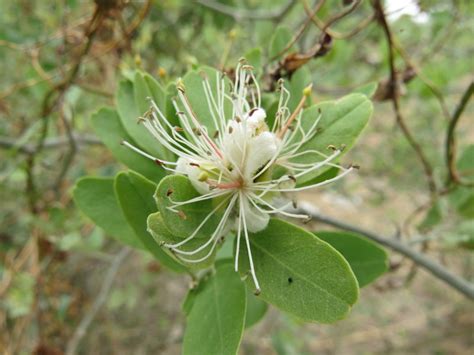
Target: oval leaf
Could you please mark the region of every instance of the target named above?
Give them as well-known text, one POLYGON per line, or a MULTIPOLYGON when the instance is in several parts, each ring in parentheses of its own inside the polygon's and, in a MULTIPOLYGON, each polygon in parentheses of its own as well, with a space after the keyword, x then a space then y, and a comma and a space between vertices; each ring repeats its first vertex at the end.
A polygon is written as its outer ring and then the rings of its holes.
POLYGON ((328 243, 341 253, 349 263, 359 283, 359 287, 363 287, 372 282, 388 270, 388 256, 384 249, 363 237, 353 233, 324 231, 315 232, 316 236, 328 243))
POLYGON ((259 322, 265 315, 268 309, 268 304, 258 297, 254 295, 252 291, 247 287, 247 307, 245 321, 245 328, 251 327, 259 322))
MULTIPOLYGON (((211 67, 204 66, 196 70, 188 72, 183 78, 183 82, 185 90, 184 94, 187 98, 193 113, 199 123, 206 127, 210 136, 211 136, 215 133, 216 129, 212 116, 215 111, 211 111, 204 89, 203 84, 205 76, 208 79, 211 90, 215 100, 217 103, 217 89, 218 79, 220 84, 220 79, 223 74, 211 67)), ((227 119, 232 119, 232 106, 229 100, 224 100, 224 114, 227 119)), ((224 79, 224 88, 230 96, 230 81, 226 76, 224 79)), ((178 105, 183 112, 187 112, 183 104, 177 99, 178 105)))
MULTIPOLYGON (((182 241, 183 239, 176 236, 166 227, 159 211, 148 216, 147 223, 147 227, 148 231, 159 245, 162 243, 174 244, 182 241)), ((167 254, 174 257, 182 264, 193 269, 202 269, 211 266, 214 261, 217 249, 215 247, 211 253, 212 243, 208 245, 208 246, 196 253, 191 255, 183 255, 175 253, 174 255, 170 255, 171 251, 167 254), (196 260, 204 258, 204 260, 197 262, 188 262, 187 260, 183 260, 183 258, 190 260, 196 260)), ((191 239, 185 244, 179 247, 179 249, 188 252, 195 250, 200 247, 203 243, 202 239, 191 239)), ((167 249, 163 247, 165 251, 167 249)))
MULTIPOLYGON (((192 234, 212 211, 217 201, 206 200, 188 204, 175 208, 179 213, 170 210, 169 207, 172 206, 172 202, 180 202, 189 200, 200 195, 192 185, 188 178, 182 175, 170 175, 163 179, 158 186, 154 197, 162 217, 167 228, 176 236, 182 238, 186 238, 192 234)), ((199 238, 209 238, 215 230, 220 218, 217 210, 202 227, 196 237, 199 238)))
MULTIPOLYGON (((156 138, 148 131, 144 125, 139 123, 139 118, 143 116, 150 107, 149 96, 154 98, 142 74, 137 72, 134 77, 134 82, 126 80, 120 82, 116 97, 116 104, 121 123, 128 134, 138 145, 141 149, 158 158, 164 158, 164 149, 156 138)), ((166 112, 164 106, 162 111, 166 112)))
MULTIPOLYGON (((291 41, 293 37, 292 32, 287 26, 280 26, 276 28, 276 29, 272 37, 270 42, 269 53, 269 58, 277 58, 291 41)), ((289 48, 289 52, 294 51, 293 47, 289 48)))
POLYGON ((144 249, 143 245, 128 224, 116 199, 114 189, 114 178, 85 177, 79 180, 74 187, 73 192, 73 198, 75 203, 83 213, 93 221, 108 234, 120 242, 135 248, 144 249))
POLYGON ((164 265, 177 272, 184 272, 185 268, 164 252, 158 244, 147 231, 147 220, 148 216, 156 211, 153 195, 156 188, 155 184, 138 174, 130 171, 131 172, 123 172, 118 174, 115 179, 115 192, 120 205, 125 217, 137 236, 149 252, 164 265))
MULTIPOLYGON (((333 248, 310 233, 292 224, 276 219, 272 219, 264 231, 250 235, 250 243, 256 274, 261 287, 261 293, 259 297, 284 311, 288 312, 306 321, 325 323, 330 323, 343 318, 347 315, 358 297, 358 286, 357 281, 347 261, 333 248)), ((246 248, 241 248, 239 259, 239 268, 242 275, 248 275, 250 268, 246 248)), ((248 286, 253 287, 252 277, 247 277, 248 286)))
MULTIPOLYGON (((364 95, 360 94, 350 94, 337 101, 329 101, 314 105, 304 110, 301 118, 303 129, 308 130, 317 118, 322 115, 318 125, 319 131, 311 140, 303 145, 299 151, 314 150, 330 155, 329 146, 345 147, 343 153, 346 153, 353 145, 356 139, 361 133, 365 127, 372 113, 373 109, 371 101, 364 95)), ((315 163, 322 159, 314 154, 305 154, 291 160, 298 163, 315 163)), ((298 185, 303 185, 317 176, 322 173, 326 169, 320 169, 302 176, 298 180, 298 185)))
POLYGON ((129 141, 130 143, 135 145, 134 141, 127 133, 123 127, 116 111, 104 108, 100 110, 95 114, 91 118, 92 125, 96 133, 113 154, 116 159, 131 169, 136 171, 150 179, 157 182, 165 175, 164 170, 154 162, 138 154, 120 143, 124 140, 129 141))
POLYGON ((241 281, 238 274, 234 272, 231 262, 217 263, 216 273, 203 282, 199 287, 199 292, 193 297, 192 304, 189 314, 183 342, 183 354, 187 355, 198 354, 216 355, 225 354, 236 354, 242 337, 245 322, 246 302, 245 286, 241 281))

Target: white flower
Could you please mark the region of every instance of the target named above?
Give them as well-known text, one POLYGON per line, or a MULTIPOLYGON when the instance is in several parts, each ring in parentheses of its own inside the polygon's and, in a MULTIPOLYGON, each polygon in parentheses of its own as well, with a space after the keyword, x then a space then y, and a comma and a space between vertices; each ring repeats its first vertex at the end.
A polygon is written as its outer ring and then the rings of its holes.
POLYGON ((277 113, 271 128, 265 123, 266 113, 261 106, 260 91, 251 67, 242 60, 236 68, 236 78, 230 94, 226 92, 224 76, 216 74, 217 96, 213 95, 208 78, 203 78, 204 98, 208 105, 216 134, 211 134, 194 113, 182 84, 178 84, 178 100, 174 105, 181 122, 181 127, 173 127, 155 103, 142 121, 151 134, 166 148, 178 157, 177 162, 160 160, 144 152, 127 142, 122 143, 145 157, 155 160, 171 173, 186 175, 201 196, 187 201, 174 202, 170 209, 176 211, 179 206, 219 197, 224 197, 218 206, 206 217, 192 234, 177 244, 164 244, 184 261, 192 263, 200 262, 211 256, 219 240, 233 229, 237 235, 235 268, 238 272, 238 257, 243 237, 249 258, 251 273, 258 294, 261 290, 255 273, 248 233, 259 232, 266 227, 272 214, 280 214, 284 216, 307 219, 306 215, 293 214, 287 211, 291 201, 283 205, 275 203, 283 197, 288 198, 291 193, 324 185, 341 178, 350 172, 354 167, 345 168, 332 162, 342 151, 335 148, 330 156, 314 150, 302 150, 303 145, 314 137, 321 115, 315 118, 309 129, 305 131, 301 124, 302 109, 311 89, 307 88, 295 111, 291 113, 287 107, 290 95, 281 82, 279 83, 280 97, 277 113), (202 227, 219 210, 225 210, 215 231, 205 243, 195 250, 185 251, 179 248, 195 237, 202 227), (297 187, 296 183, 300 177, 326 166, 337 167, 343 172, 336 177, 310 186, 297 187), (309 164, 294 162, 294 158, 304 155, 315 155, 314 163, 309 164), (210 251, 203 258, 189 260, 186 255, 194 255, 211 245, 210 251), (271 177, 276 166, 283 168, 286 173, 278 178, 271 177), (232 106, 232 116, 226 117, 224 107, 227 100, 232 106))

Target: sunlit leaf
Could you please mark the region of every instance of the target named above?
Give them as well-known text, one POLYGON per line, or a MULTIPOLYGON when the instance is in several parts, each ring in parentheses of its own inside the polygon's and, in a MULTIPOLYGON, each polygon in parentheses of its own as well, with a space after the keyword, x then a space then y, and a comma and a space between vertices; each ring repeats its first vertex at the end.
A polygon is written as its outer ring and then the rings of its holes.
MULTIPOLYGON (((259 297, 284 311, 288 312, 303 320, 324 323, 330 323, 343 318, 347 315, 358 297, 358 286, 357 281, 347 261, 333 248, 310 233, 292 224, 273 218, 266 229, 261 232, 250 235, 250 243, 256 274, 260 284, 261 290, 259 297)), ((252 279, 249 275, 250 268, 246 249, 243 243, 240 248, 239 269, 242 276, 247 276, 247 283, 248 287, 254 287, 252 279)))

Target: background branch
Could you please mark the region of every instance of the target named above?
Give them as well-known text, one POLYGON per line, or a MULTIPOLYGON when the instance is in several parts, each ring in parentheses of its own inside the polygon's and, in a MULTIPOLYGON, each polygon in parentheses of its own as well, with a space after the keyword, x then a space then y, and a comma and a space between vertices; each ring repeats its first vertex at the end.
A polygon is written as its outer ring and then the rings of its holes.
POLYGON ((300 204, 299 212, 309 215, 316 221, 344 230, 356 233, 366 237, 410 259, 419 266, 423 268, 437 278, 458 291, 470 299, 474 299, 474 284, 467 281, 450 272, 443 266, 437 263, 423 254, 416 251, 414 249, 398 240, 381 235, 375 232, 369 231, 331 217, 320 214, 309 204, 304 202, 300 204))

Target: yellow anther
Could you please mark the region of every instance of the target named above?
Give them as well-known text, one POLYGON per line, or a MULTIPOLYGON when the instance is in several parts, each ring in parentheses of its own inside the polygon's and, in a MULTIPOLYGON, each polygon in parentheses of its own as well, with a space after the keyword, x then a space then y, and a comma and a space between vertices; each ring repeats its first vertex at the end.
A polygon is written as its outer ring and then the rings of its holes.
POLYGON ((198 181, 203 182, 208 180, 209 176, 207 172, 203 171, 198 175, 198 181))
POLYGON ((309 85, 303 89, 303 95, 307 97, 309 97, 311 95, 312 91, 312 84, 309 85))
POLYGON ((162 68, 164 67, 159 67, 158 72, 158 76, 161 78, 163 78, 167 76, 167 72, 166 69, 162 68))

